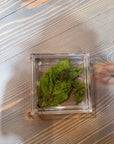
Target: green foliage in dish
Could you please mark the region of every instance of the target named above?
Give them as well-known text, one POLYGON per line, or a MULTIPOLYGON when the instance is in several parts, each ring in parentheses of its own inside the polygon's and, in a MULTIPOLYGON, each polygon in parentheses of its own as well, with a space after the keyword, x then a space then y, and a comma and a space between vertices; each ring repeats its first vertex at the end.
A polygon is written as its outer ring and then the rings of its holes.
POLYGON ((71 67, 69 64, 69 60, 65 60, 56 64, 52 67, 47 70, 42 76, 39 82, 37 87, 38 101, 38 107, 49 107, 56 106, 62 102, 68 99, 70 92, 73 90, 74 99, 76 100, 76 104, 80 103, 82 101, 84 93, 85 86, 82 82, 76 81, 74 80, 79 76, 80 76, 82 69, 82 67, 79 68, 75 67, 71 67))

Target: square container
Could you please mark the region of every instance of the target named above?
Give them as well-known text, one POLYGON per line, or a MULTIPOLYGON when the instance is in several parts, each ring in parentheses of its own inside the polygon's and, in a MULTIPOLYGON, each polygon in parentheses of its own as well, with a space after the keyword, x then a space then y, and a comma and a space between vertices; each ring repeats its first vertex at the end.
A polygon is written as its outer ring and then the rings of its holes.
POLYGON ((91 113, 92 111, 92 104, 91 96, 91 92, 90 69, 89 71, 90 63, 89 53, 82 54, 78 54, 74 53, 70 54, 47 54, 37 53, 33 53, 32 55, 31 53, 32 67, 32 83, 31 102, 31 114, 37 113, 41 115, 42 114, 60 114, 79 113, 91 113), (59 106, 51 107, 39 108, 37 105, 38 98, 37 93, 37 86, 40 79, 43 74, 44 73, 50 68, 57 63, 67 59, 68 59, 70 64, 70 66, 74 66, 79 67, 83 65, 82 73, 81 74, 77 79, 85 84, 85 94, 84 94, 82 102, 77 105, 74 104, 76 103, 74 100, 72 96, 67 100, 58 105, 59 106))

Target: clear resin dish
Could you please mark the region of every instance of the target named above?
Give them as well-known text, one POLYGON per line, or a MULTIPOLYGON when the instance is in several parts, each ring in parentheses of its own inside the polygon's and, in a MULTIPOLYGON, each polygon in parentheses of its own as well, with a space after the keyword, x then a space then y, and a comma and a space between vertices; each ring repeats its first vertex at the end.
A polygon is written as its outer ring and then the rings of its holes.
POLYGON ((64 54, 52 54, 44 53, 46 54, 40 53, 33 53, 31 54, 32 68, 32 81, 31 100, 31 114, 36 114, 34 113, 43 114, 60 114, 79 113, 91 113, 92 111, 92 105, 91 92, 91 88, 90 71, 89 69, 90 65, 90 61, 89 54, 87 53, 78 54, 76 53, 68 54, 62 53, 64 54), (75 104, 76 102, 73 98, 72 94, 66 101, 65 101, 61 103, 57 106, 51 107, 45 107, 41 108, 37 106, 38 99, 37 90, 37 86, 40 79, 43 74, 50 68, 57 63, 66 59, 70 60, 69 61, 70 66, 79 67, 83 66, 83 68, 81 74, 78 78, 78 81, 80 81, 84 83, 85 85, 85 92, 83 96, 83 100, 77 105, 75 104))

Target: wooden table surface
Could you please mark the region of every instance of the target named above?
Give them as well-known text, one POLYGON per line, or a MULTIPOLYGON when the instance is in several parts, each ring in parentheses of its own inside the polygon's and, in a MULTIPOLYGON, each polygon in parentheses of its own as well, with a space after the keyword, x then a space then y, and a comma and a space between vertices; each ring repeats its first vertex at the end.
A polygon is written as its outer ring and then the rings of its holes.
POLYGON ((113 111, 114 81, 114 36, 114 1, 112 0, 0 0, 0 144, 67 144, 112 144, 114 139, 112 137, 114 128, 112 119, 113 111), (92 96, 93 98, 93 106, 95 109, 92 114, 71 114, 59 117, 59 119, 46 120, 36 117, 31 120, 27 115, 30 109, 31 73, 31 64, 28 58, 31 52, 50 53, 64 53, 89 52, 91 56, 91 78, 93 81, 94 91, 92 96))

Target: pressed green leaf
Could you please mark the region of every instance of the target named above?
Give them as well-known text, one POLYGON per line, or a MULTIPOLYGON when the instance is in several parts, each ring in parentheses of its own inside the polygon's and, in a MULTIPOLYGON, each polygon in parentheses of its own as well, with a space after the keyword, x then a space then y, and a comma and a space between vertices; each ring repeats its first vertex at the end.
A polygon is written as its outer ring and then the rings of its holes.
POLYGON ((75 101, 76 99, 76 104, 77 104, 82 101, 84 93, 84 91, 85 87, 83 83, 76 81, 75 81, 78 76, 80 76, 82 69, 82 67, 79 68, 75 67, 70 67, 69 62, 67 59, 56 64, 52 67, 47 70, 42 76, 39 82, 37 87, 38 101, 38 106, 41 107, 47 107, 56 106, 62 102, 68 99, 70 91, 73 89, 75 89, 73 93, 74 97, 75 101))
POLYGON ((57 81, 54 88, 53 92, 52 96, 53 94, 53 100, 51 102, 48 106, 56 106, 60 103, 66 100, 67 98, 68 100, 69 92, 70 92, 72 87, 71 86, 71 82, 65 82, 67 81, 60 82, 62 81, 57 81))
POLYGON ((48 104, 51 97, 52 100, 52 95, 53 91, 56 81, 57 76, 61 70, 62 71, 64 69, 69 67, 69 61, 67 60, 63 60, 65 61, 62 61, 56 64, 52 67, 47 70, 48 71, 44 73, 41 78, 39 82, 37 87, 38 99, 38 106, 42 107, 46 107, 47 106, 47 102, 48 104))

